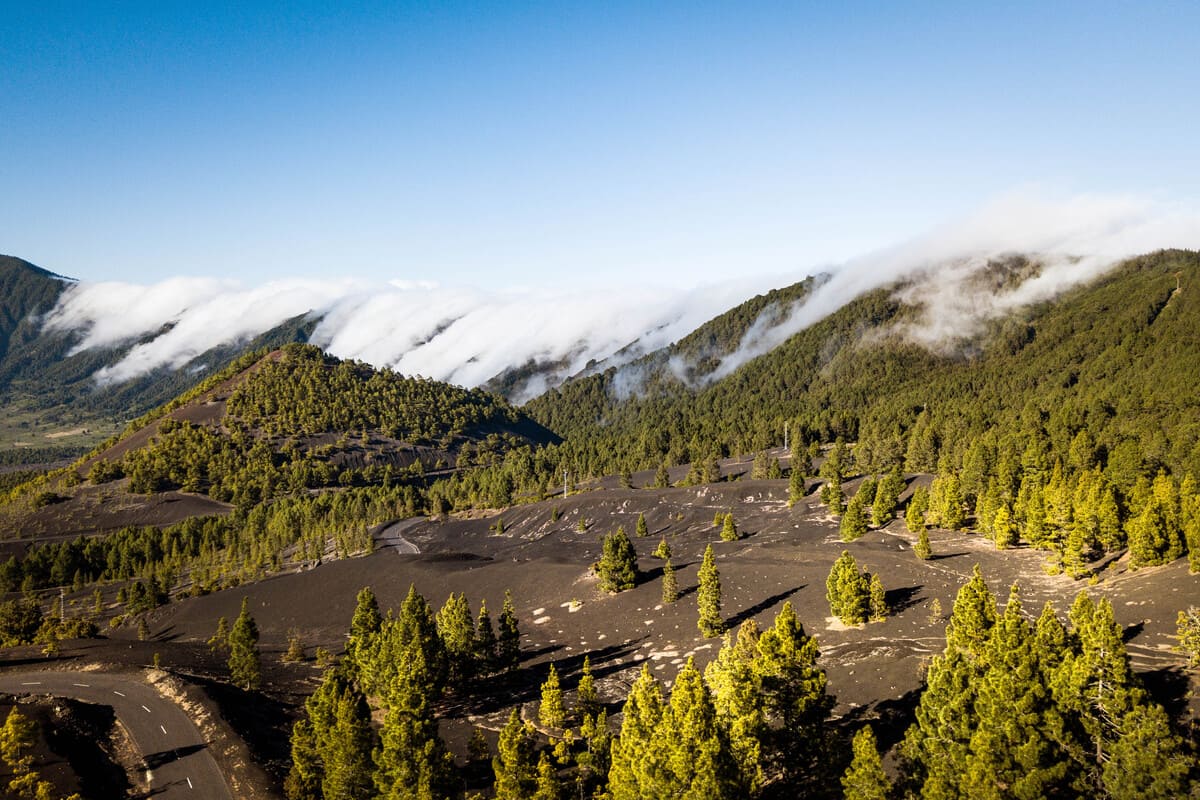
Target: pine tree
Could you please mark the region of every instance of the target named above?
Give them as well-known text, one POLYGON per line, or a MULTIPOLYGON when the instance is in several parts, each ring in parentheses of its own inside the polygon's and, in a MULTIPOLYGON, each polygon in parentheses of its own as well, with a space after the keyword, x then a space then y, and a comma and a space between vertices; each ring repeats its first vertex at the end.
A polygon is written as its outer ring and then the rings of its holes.
POLYGON ((1078 644, 1063 662, 1055 679, 1055 693, 1059 706, 1077 716, 1091 742, 1095 763, 1106 760, 1110 743, 1119 737, 1118 723, 1143 697, 1128 659, 1120 626, 1114 622, 1111 604, 1105 598, 1094 604, 1085 592, 1080 592, 1070 611, 1071 635, 1078 644))
POLYGON ((565 725, 566 713, 561 686, 556 668, 551 664, 548 677, 541 687, 541 699, 539 707, 539 721, 543 728, 560 729, 565 725))
POLYGON ((561 788, 557 772, 546 753, 542 752, 539 757, 537 768, 536 786, 533 800, 559 800, 561 793, 561 788))
POLYGON ((919 789, 915 794, 922 797, 937 798, 965 797, 960 784, 967 767, 970 737, 979 723, 974 709, 975 683, 982 670, 961 650, 949 647, 943 656, 934 657, 927 672, 925 684, 915 714, 915 721, 907 730, 900 749, 908 780, 919 789))
POLYGON ((833 516, 841 516, 846 507, 845 497, 840 478, 835 475, 827 479, 820 491, 820 499, 829 509, 833 516))
POLYGON ((323 770, 318 753, 311 722, 304 716, 293 725, 290 749, 291 765, 284 784, 286 800, 321 800, 321 783, 323 776, 323 770))
POLYGON ((764 450, 756 453, 751 472, 751 479, 756 480, 764 480, 770 477, 772 464, 777 462, 764 450))
POLYGON ((1063 543, 1061 556, 1064 572, 1071 577, 1078 579, 1089 574, 1084 551, 1088 546, 1086 538, 1086 532, 1083 526, 1079 524, 1071 524, 1066 539, 1063 543))
POLYGON ((827 599, 830 604, 830 614, 849 626, 866 622, 869 613, 870 595, 869 581, 859 571, 858 565, 849 552, 844 550, 833 566, 827 580, 827 599))
POLYGON ((611 750, 611 764, 608 774, 608 788, 613 800, 635 800, 655 796, 652 792, 659 770, 654 760, 661 755, 654 737, 664 714, 664 704, 660 685, 650 672, 648 665, 643 664, 642 670, 631 688, 623 707, 621 731, 611 750))
POLYGON ((734 521, 732 513, 724 514, 721 531, 721 537, 722 541, 730 542, 735 541, 740 537, 734 521))
POLYGON ((577 709, 578 715, 581 719, 586 716, 594 716, 599 709, 599 700, 590 665, 590 656, 585 656, 577 688, 577 709))
POLYGON ((1186 548, 1184 532, 1181 525, 1180 496, 1174 481, 1161 472, 1154 482, 1151 492, 1140 513, 1126 526, 1131 559, 1131 568, 1170 563, 1184 554, 1186 548))
POLYGON ((346 798, 350 800, 364 800, 375 797, 372 781, 371 756, 374 738, 370 723, 370 711, 364 696, 350 685, 337 698, 333 723, 322 753, 323 766, 322 793, 325 798, 346 798))
MULTIPOLYGON (((416 676, 422 673, 421 669, 402 670, 388 691, 387 706, 380 732, 380 747, 375 754, 376 769, 374 778, 378 795, 389 800, 437 800, 450 794, 456 785, 452 757, 440 737, 433 706, 437 693, 420 683, 416 676)), ((419 657, 420 647, 414 646, 409 652, 419 657)))
POLYGON ((447 659, 442 641, 438 634, 434 612, 425 599, 411 585, 397 617, 386 619, 378 636, 374 656, 359 669, 359 679, 365 692, 372 695, 386 696, 392 689, 401 674, 411 674, 413 683, 425 687, 436 696, 440 694, 447 678, 447 659))
MULTIPOLYGON (((789 475, 788 500, 788 508, 792 507, 806 495, 805 476, 803 471, 793 466, 789 475)), ((793 457, 793 465, 796 463, 793 457)))
POLYGON ((435 710, 447 673, 447 659, 432 610, 422 596, 411 586, 398 618, 390 624, 385 623, 381 636, 381 657, 386 659, 389 666, 379 690, 386 711, 380 731, 380 747, 376 752, 375 784, 380 795, 391 800, 431 800, 451 794, 455 785, 452 757, 439 736, 435 710))
POLYGON ((790 468, 792 475, 797 475, 803 488, 803 479, 813 474, 813 462, 808 447, 803 437, 796 437, 792 444, 790 455, 790 468))
POLYGON ((637 518, 635 533, 636 531, 636 536, 640 538, 648 536, 648 528, 644 513, 639 513, 638 520, 637 518))
POLYGON ((987 644, 997 619, 995 598, 986 585, 978 565, 975 565, 971 579, 958 591, 947 629, 947 651, 956 650, 962 652, 972 659, 981 659, 985 657, 987 644))
POLYGON ((497 754, 493 759, 494 785, 494 797, 498 800, 527 800, 536 790, 536 777, 533 756, 534 740, 532 726, 522 721, 514 708, 500 734, 497 754))
POLYGON ((868 526, 861 499, 861 493, 856 493, 855 497, 849 502, 840 524, 840 537, 843 542, 850 542, 859 538, 867 532, 868 526))
POLYGON ((230 671, 231 678, 235 685, 247 690, 259 689, 262 680, 260 654, 258 648, 259 633, 256 625, 248 610, 248 598, 243 598, 241 610, 233 625, 228 638, 229 648, 228 666, 230 671))
POLYGON ((498 645, 496 635, 487 606, 486 600, 481 600, 480 608, 475 625, 475 659, 478 673, 489 674, 496 669, 498 658, 498 645))
POLYGON ((888 475, 885 479, 879 482, 872 503, 872 524, 876 527, 884 527, 893 519, 900 494, 904 491, 905 485, 901 468, 897 465, 888 475))
POLYGON ((708 638, 719 636, 724 632, 725 624, 721 614, 721 588, 719 575, 711 545, 707 545, 698 576, 699 586, 697 594, 699 613, 698 626, 702 634, 708 638))
POLYGON ((1048 690, 1040 679, 1033 632, 1023 615, 1015 584, 1003 614, 998 619, 987 647, 986 670, 972 687, 976 695, 975 706, 978 722, 971 734, 966 767, 961 777, 963 794, 972 797, 1046 797, 1070 793, 1069 758, 1049 736, 1049 732, 1062 730, 1063 724, 1048 690))
POLYGON ((711 696, 693 661, 690 657, 677 674, 668 706, 657 728, 655 740, 662 743, 665 768, 651 785, 651 796, 719 800, 745 797, 746 791, 725 731, 719 724, 711 696))
POLYGON ((724 728, 728 733, 729 745, 741 773, 743 784, 751 794, 756 793, 763 783, 761 741, 766 731, 766 723, 761 675, 757 668, 759 631, 756 623, 751 619, 741 625, 734 642, 726 632, 723 645, 714 661, 710 662, 704 673, 705 681, 711 693, 713 704, 724 728))
POLYGON ((957 475, 951 473, 940 478, 936 482, 940 501, 936 507, 940 520, 941 527, 951 530, 957 530, 962 527, 964 520, 963 501, 960 483, 957 475))
POLYGON ((671 549, 667 541, 665 536, 664 536, 652 554, 654 557, 666 560, 670 559, 671 555, 671 549))
POLYGON ((1178 650, 1188 657, 1188 666, 1192 668, 1200 667, 1200 608, 1191 605, 1186 611, 1179 611, 1177 617, 1177 636, 1179 640, 1178 650))
POLYGON ((677 601, 679 594, 678 583, 677 578, 669 557, 664 562, 662 581, 662 602, 665 604, 671 604, 677 601))
POLYGON ((914 546, 914 553, 919 560, 929 560, 932 556, 932 551, 927 529, 922 527, 918 536, 918 540, 914 546))
POLYGON ((600 582, 600 588, 605 591, 614 593, 634 588, 637 578, 637 558, 636 553, 622 526, 617 528, 617 532, 604 538, 602 556, 594 568, 600 582))
POLYGON ((207 642, 211 652, 215 655, 219 652, 227 652, 229 645, 229 625, 226 617, 221 616, 218 621, 217 627, 212 637, 207 642))
POLYGON ((511 593, 507 589, 499 623, 498 648, 498 667, 505 671, 510 671, 516 668, 519 662, 520 654, 520 634, 517 616, 513 605, 511 593))
POLYGON ((869 585, 869 597, 870 617, 871 621, 882 621, 886 619, 889 613, 889 609, 886 600, 886 594, 883 586, 877 574, 872 573, 870 578, 869 585))
POLYGON ((448 660, 449 680, 452 685, 462 687, 472 676, 476 658, 476 639, 474 623, 469 603, 463 593, 451 593, 447 600, 435 617, 436 627, 448 660))
POLYGON ((927 490, 922 486, 916 486, 906 508, 905 519, 906 528, 911 533, 917 534, 926 529, 925 515, 928 509, 929 499, 927 490))
POLYGON ((852 745, 853 760, 841 780, 845 800, 887 800, 891 791, 891 784, 883 770, 881 759, 879 755, 875 737, 870 725, 864 725, 854 736, 852 745))
POLYGON ((383 619, 375 596, 369 587, 364 587, 358 592, 356 607, 351 621, 346 650, 347 660, 357 669, 369 656, 375 645, 375 639, 382 627, 383 619))
POLYGON ((810 746, 834 703, 827 693, 827 677, 817 663, 819 652, 816 640, 807 635, 790 602, 786 601, 773 623, 758 639, 758 656, 756 669, 761 678, 766 711, 769 716, 780 720, 784 729, 793 732, 795 741, 810 746))
POLYGON ((1006 504, 1001 504, 996 511, 992 524, 992 537, 997 549, 1006 549, 1016 544, 1017 540, 1017 531, 1012 522, 1010 512, 1006 504))
POLYGON ((670 485, 669 472, 665 462, 660 464, 656 472, 654 483, 655 488, 668 488, 670 485))
POLYGON ((1106 795, 1112 798, 1136 798, 1148 800, 1172 800, 1195 795, 1196 784, 1189 780, 1189 773, 1194 767, 1194 761, 1189 759, 1186 745, 1172 732, 1169 719, 1162 707, 1156 704, 1142 704, 1130 710, 1120 721, 1118 735, 1111 747, 1101 773, 1102 784, 1106 795))

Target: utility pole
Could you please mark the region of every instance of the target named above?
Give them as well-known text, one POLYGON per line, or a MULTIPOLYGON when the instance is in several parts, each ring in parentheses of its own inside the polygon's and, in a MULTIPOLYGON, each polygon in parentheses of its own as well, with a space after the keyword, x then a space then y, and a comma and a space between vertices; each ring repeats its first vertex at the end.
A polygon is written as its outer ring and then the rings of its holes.
POLYGON ((60 586, 60 613, 59 617, 60 621, 65 619, 65 587, 60 586))
POLYGON ((789 449, 789 422, 785 420, 784 429, 784 447, 785 451, 789 449))
POLYGON ((564 487, 564 491, 563 495, 564 499, 568 496, 568 477, 569 473, 567 469, 563 470, 564 487))

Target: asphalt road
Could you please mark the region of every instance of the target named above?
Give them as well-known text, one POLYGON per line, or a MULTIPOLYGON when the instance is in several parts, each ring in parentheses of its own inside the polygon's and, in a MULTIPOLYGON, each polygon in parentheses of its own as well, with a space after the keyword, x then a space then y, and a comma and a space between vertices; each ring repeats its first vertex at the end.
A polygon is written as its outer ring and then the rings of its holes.
POLYGON ((419 554, 419 548, 414 544, 403 537, 402 533, 410 528, 423 521, 421 518, 410 518, 393 523, 382 530, 378 535, 377 539, 379 544, 385 547, 393 547, 399 554, 419 554))
POLYGON ((144 767, 149 774, 150 794, 156 797, 196 800, 232 800, 232 794, 195 724, 178 705, 161 697, 153 687, 130 677, 103 673, 71 672, 0 672, 0 691, 12 694, 45 694, 70 697, 112 707, 143 757, 144 767))

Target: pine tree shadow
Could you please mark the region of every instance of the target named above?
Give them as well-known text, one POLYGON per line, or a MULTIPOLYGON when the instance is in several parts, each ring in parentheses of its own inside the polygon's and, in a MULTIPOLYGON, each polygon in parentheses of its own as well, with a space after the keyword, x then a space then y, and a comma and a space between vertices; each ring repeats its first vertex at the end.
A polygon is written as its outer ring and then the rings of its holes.
POLYGON ((728 627, 733 630, 747 620, 756 616, 761 613, 786 600, 806 587, 806 583, 766 598, 758 603, 736 614, 728 620, 728 627))
POLYGON ((917 604, 919 597, 919 592, 923 589, 923 585, 921 585, 885 590, 885 601, 891 613, 897 614, 917 604))
POLYGON ((1190 680, 1187 671, 1179 667, 1171 666, 1138 674, 1151 697, 1161 704, 1176 725, 1182 729, 1186 726, 1189 716, 1189 702, 1190 680))
POLYGON ((281 782, 289 769, 291 760, 290 743, 292 720, 288 705, 262 691, 246 691, 223 682, 193 675, 192 679, 217 706, 220 714, 245 742, 255 763, 263 767, 281 782))
MULTIPOLYGON (((550 663, 522 667, 512 672, 496 674, 471 680, 469 693, 448 696, 447 705, 456 715, 460 712, 482 715, 492 713, 540 698, 541 685, 547 677, 550 663)), ((585 653, 581 652, 552 662, 560 677, 564 690, 573 690, 585 658, 590 658, 590 668, 594 678, 600 679, 627 668, 629 664, 621 662, 637 651, 646 636, 625 643, 617 644, 585 653)), ((526 662, 540 654, 559 651, 560 646, 522 652, 522 661, 526 662)))
POLYGON ((875 734, 881 752, 885 752, 899 743, 907 730, 915 720, 915 712, 920 700, 923 687, 911 689, 898 698, 889 698, 870 705, 855 707, 831 724, 837 728, 840 736, 844 738, 848 744, 853 735, 865 724, 869 721, 875 734))
POLYGON ((146 755, 143 761, 143 769, 149 771, 154 770, 197 752, 206 749, 207 744, 196 744, 188 746, 166 750, 146 755))
MULTIPOLYGON (((651 568, 647 570, 639 570, 637 578, 636 585, 639 586, 661 579, 664 573, 665 565, 651 568)), ((692 566, 698 562, 692 561, 678 564, 672 563, 672 566, 678 578, 678 572, 692 566)))
POLYGON ((960 551, 962 552, 946 553, 940 553, 931 555, 927 560, 932 561, 940 561, 960 557, 970 554, 966 551, 960 551))

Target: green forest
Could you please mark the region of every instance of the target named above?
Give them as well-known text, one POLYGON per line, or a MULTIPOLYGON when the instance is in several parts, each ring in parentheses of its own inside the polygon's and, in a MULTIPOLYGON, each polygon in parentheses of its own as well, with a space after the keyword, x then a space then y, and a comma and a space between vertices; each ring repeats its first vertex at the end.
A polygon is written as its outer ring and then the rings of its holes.
MULTIPOLYGON (((928 530, 977 532, 996 550, 1043 550, 1045 573, 1093 582, 1119 558, 1134 571, 1184 560, 1200 573, 1200 285, 1200 254, 1167 250, 1135 259, 1058 299, 991 320, 985 330, 940 353, 912 343, 903 332, 929 310, 900 301, 895 286, 865 294, 720 380, 711 379, 749 329, 781 320, 820 285, 818 278, 754 298, 662 351, 567 382, 518 409, 496 395, 337 359, 303 343, 249 351, 62 470, 18 472, 1 482, 6 516, 66 507, 84 489, 142 497, 174 491, 223 503, 228 512, 47 540, 12 549, 0 566, 0 639, 9 645, 98 635, 106 596, 111 626, 137 624, 172 599, 200 596, 327 560, 370 554, 378 526, 407 517, 488 511, 589 491, 600 477, 617 476, 624 491, 670 485, 669 467, 689 465, 680 486, 723 482, 719 458, 754 454, 747 481, 786 481, 788 505, 819 500, 847 544, 902 518, 919 560, 933 559, 928 530), (67 623, 38 602, 61 587, 96 596, 94 611, 67 623)), ((785 797, 1182 797, 1195 790, 1196 749, 1135 675, 1109 601, 1080 592, 1064 620, 1048 604, 1036 619, 1024 612, 1016 585, 1001 608, 979 572, 960 590, 947 626, 945 651, 929 660, 911 726, 891 733, 837 718, 816 643, 787 602, 764 630, 751 619, 728 631, 712 545, 699 562, 696 625, 717 652, 704 670, 689 658, 668 684, 644 668, 619 697, 598 698, 590 665, 539 663, 523 654, 512 597, 496 615, 455 594, 437 611, 413 589, 399 609, 385 613, 364 589, 341 656, 328 666, 292 730, 288 798, 446 797, 471 791, 498 798, 785 797), (541 700, 522 703, 495 737, 476 731, 466 765, 457 764, 439 733, 439 720, 490 692, 539 685, 541 700)), ((864 571, 847 549, 827 579, 830 616, 851 627, 888 619, 887 576, 864 571)), ((601 592, 626 592, 645 580, 631 539, 620 526, 602 540, 592 569, 601 592)), ((1037 262, 1017 258, 994 264, 990 280, 1016 282, 1038 274, 1037 262)), ((659 545, 664 606, 681 599, 666 535, 659 545)), ((713 537, 732 544, 744 536, 732 513, 721 508, 713 519, 713 537)), ((257 640, 244 606, 238 637, 257 640)), ((0 332, 15 340, 29 333, 9 320, 0 332)), ((1181 612, 1181 637, 1200 628, 1181 612)), ((635 535, 650 535, 642 514, 635 535)))

